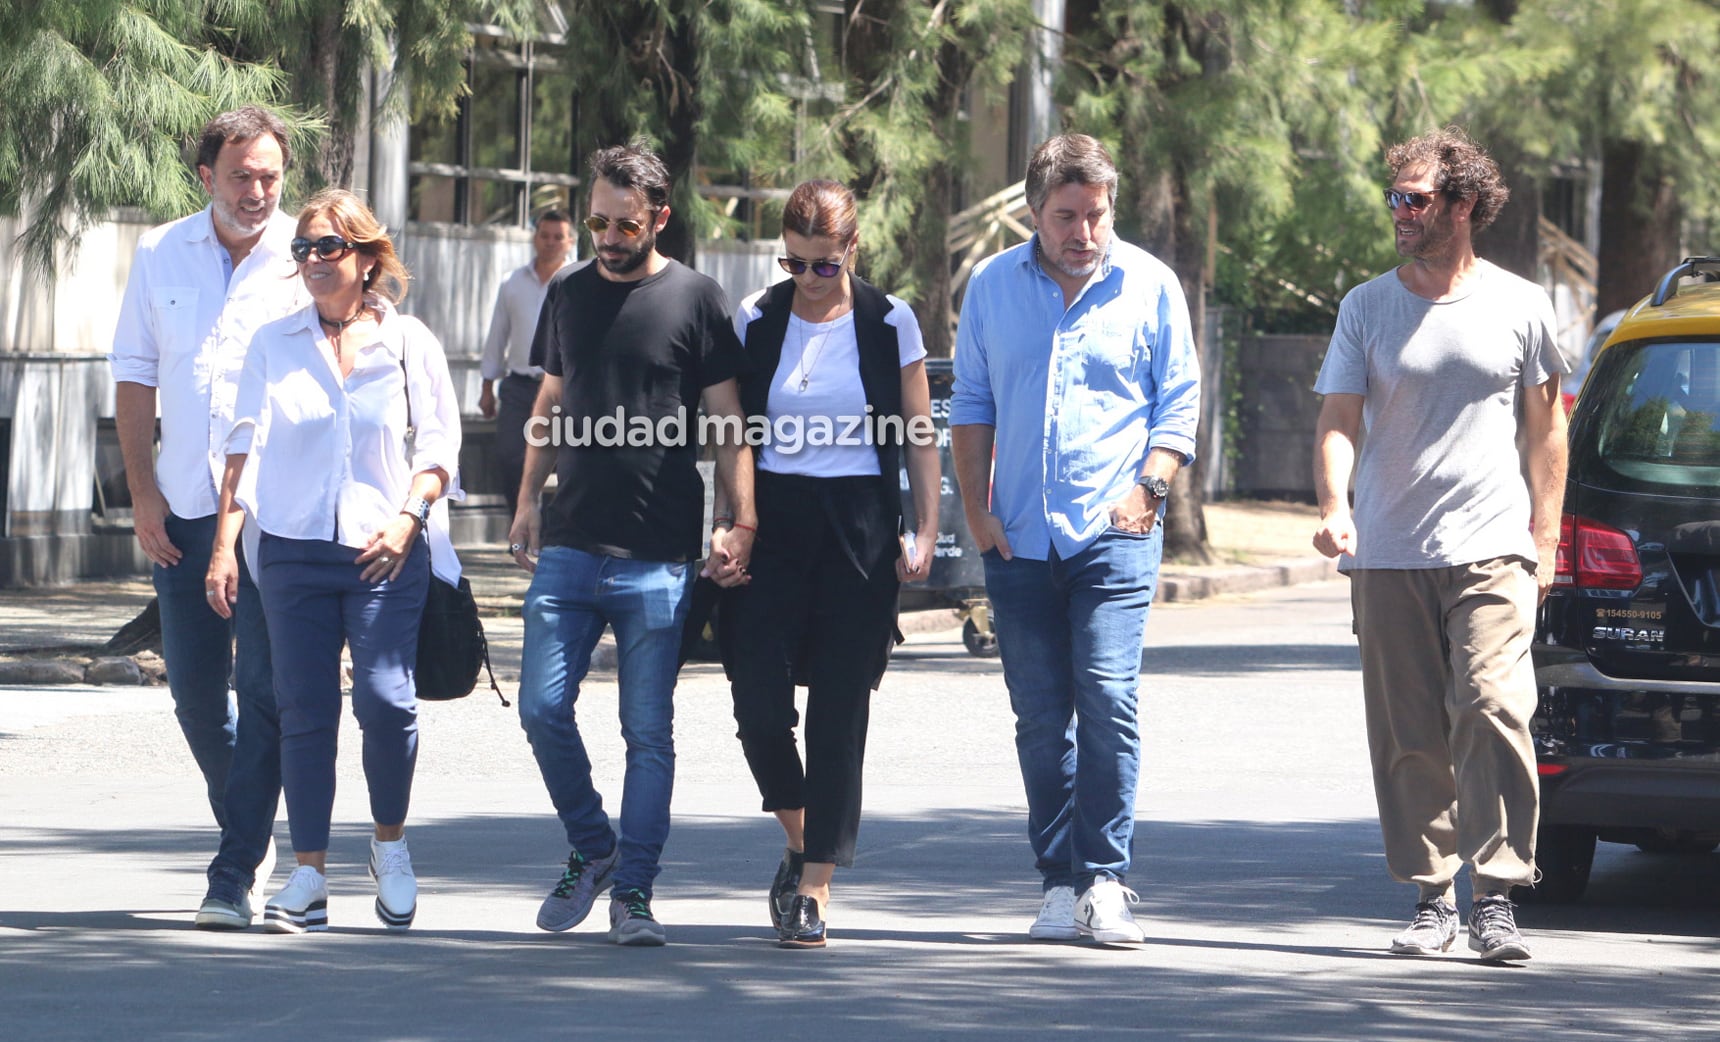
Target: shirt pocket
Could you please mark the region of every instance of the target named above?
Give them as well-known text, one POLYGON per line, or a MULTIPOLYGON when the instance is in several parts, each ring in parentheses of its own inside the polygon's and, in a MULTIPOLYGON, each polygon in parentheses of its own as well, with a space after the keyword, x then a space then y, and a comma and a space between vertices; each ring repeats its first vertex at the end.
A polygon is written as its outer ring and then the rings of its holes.
POLYGON ((158 346, 163 353, 182 353, 196 350, 202 340, 195 327, 199 291, 195 288, 167 286, 152 289, 151 306, 158 346))

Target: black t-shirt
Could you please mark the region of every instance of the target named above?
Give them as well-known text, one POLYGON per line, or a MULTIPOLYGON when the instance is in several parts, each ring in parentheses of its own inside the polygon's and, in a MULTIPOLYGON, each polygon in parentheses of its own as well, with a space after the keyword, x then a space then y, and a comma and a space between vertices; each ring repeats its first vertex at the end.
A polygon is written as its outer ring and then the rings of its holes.
POLYGON ((551 280, 533 341, 531 361, 562 380, 561 413, 552 415, 551 438, 559 438, 556 495, 543 520, 542 542, 592 553, 659 561, 696 559, 702 548, 704 487, 697 469, 699 401, 704 388, 738 376, 745 360, 733 328, 723 291, 714 281, 671 259, 662 271, 635 282, 615 282, 601 276, 596 263, 560 273, 551 280))

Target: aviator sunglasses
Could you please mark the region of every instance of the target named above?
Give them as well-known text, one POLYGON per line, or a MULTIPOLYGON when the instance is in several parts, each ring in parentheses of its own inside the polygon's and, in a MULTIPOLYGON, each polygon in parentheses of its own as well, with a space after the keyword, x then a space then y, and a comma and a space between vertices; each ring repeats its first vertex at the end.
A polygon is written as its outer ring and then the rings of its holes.
POLYGON ((313 250, 326 262, 332 262, 340 260, 348 250, 355 249, 359 244, 335 235, 327 235, 315 240, 299 237, 292 240, 289 247, 291 256, 298 264, 307 262, 313 250))
POLYGON ((1426 209, 1435 200, 1437 193, 1405 192, 1387 188, 1384 192, 1384 197, 1389 209, 1395 210, 1401 206, 1407 207, 1412 213, 1418 213, 1426 209))
POLYGON ((594 237, 603 235, 613 223, 626 238, 636 238, 645 230, 645 224, 634 219, 624 218, 614 220, 604 217, 593 215, 588 217, 582 222, 594 237))
POLYGON ((779 265, 784 271, 793 276, 803 275, 809 268, 820 278, 833 278, 840 274, 853 247, 851 243, 838 261, 821 260, 809 262, 801 259, 783 256, 777 259, 779 265))

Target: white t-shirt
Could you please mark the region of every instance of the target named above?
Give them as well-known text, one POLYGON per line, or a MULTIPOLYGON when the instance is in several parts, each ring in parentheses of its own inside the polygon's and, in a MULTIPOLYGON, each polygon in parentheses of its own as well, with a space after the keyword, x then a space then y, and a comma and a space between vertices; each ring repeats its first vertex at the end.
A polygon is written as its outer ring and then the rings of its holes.
MULTIPOLYGON (((774 436, 760 448, 759 467, 773 473, 823 477, 879 475, 876 445, 866 442, 854 443, 868 418, 867 403, 859 370, 859 352, 852 310, 828 323, 810 323, 790 313, 781 355, 769 389, 767 412, 774 436)), ((899 365, 904 368, 927 356, 922 336, 911 307, 897 297, 886 295, 892 307, 884 320, 897 331, 899 365)), ((736 333, 744 342, 748 325, 762 316, 761 301, 766 289, 746 297, 735 314, 736 333)))
POLYGON ((1342 301, 1332 341, 1316 382, 1316 393, 1363 395, 1364 436, 1356 479, 1357 553, 1340 561, 1341 569, 1419 569, 1473 563, 1511 555, 1537 560, 1531 525, 1532 504, 1516 442, 1521 393, 1569 370, 1555 341, 1553 306, 1542 288, 1484 261, 1464 295, 1436 303, 1406 289, 1395 269, 1354 288, 1342 301))

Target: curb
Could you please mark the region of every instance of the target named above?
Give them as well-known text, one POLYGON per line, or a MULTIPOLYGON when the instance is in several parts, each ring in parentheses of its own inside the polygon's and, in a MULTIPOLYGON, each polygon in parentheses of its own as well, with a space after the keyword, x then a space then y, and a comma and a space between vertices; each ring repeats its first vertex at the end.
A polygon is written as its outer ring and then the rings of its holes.
MULTIPOLYGON (((1338 578, 1336 561, 1320 557, 1284 559, 1259 565, 1216 568, 1198 573, 1164 572, 1160 577, 1154 603, 1188 603, 1222 595, 1240 594, 1338 578)), ((0 659, 0 686, 41 686, 75 684, 135 685, 149 682, 150 670, 142 669, 130 656, 101 657, 92 662, 86 657, 0 659)), ((904 635, 944 632, 961 628, 962 616, 952 609, 938 609, 902 613, 897 624, 904 635)), ((614 672, 618 662, 613 635, 606 632, 592 653, 590 669, 614 672)), ((499 612, 487 611, 481 598, 481 611, 487 616, 499 612)), ((501 607, 503 599, 489 598, 501 607)))
POLYGON ((1155 603, 1185 603, 1221 595, 1246 593, 1338 578, 1337 561, 1322 557, 1284 559, 1255 566, 1239 566, 1223 568, 1197 574, 1178 574, 1173 572, 1161 574, 1155 603))

